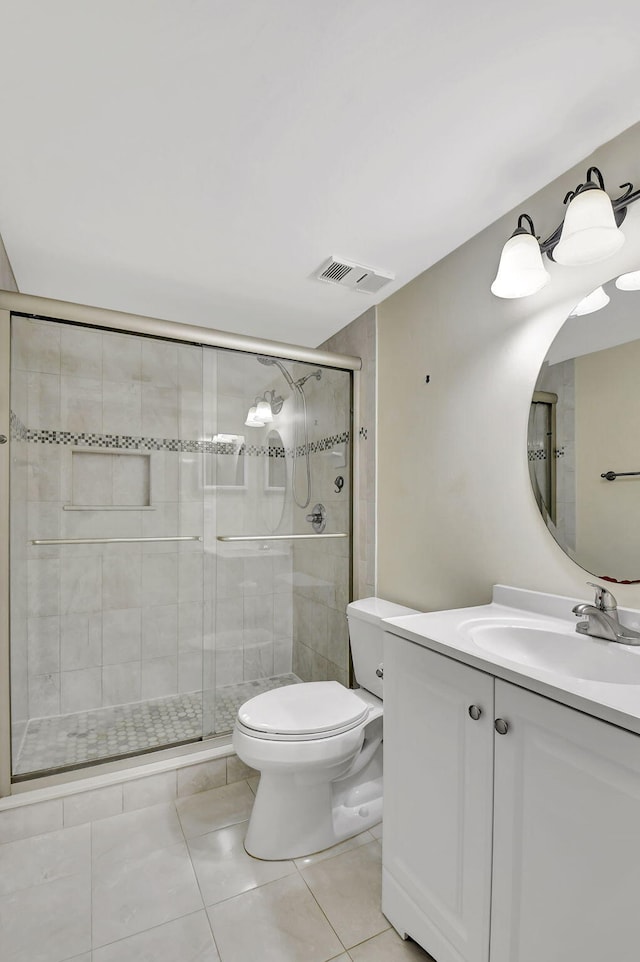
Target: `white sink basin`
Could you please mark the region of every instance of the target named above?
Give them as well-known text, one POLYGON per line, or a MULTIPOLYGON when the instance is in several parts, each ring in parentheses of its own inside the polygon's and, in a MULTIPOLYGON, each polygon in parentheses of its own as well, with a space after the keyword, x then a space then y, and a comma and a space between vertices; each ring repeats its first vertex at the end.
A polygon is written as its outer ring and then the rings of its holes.
POLYGON ((501 620, 480 619, 461 624, 461 630, 477 648, 488 654, 524 667, 556 673, 567 677, 609 684, 640 685, 640 654, 617 643, 605 641, 578 634, 562 622, 544 619, 528 622, 524 620, 509 623, 501 620))

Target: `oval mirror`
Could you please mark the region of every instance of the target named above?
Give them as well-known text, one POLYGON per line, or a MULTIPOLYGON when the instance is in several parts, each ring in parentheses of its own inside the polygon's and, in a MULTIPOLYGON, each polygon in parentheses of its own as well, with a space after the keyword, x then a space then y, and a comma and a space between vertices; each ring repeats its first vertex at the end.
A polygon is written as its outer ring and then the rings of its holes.
POLYGON ((529 417, 527 453, 531 482, 538 507, 554 539, 575 562, 598 578, 624 583, 640 581, 640 271, 614 279, 584 298, 576 307, 556 336, 542 365, 534 391, 529 417))

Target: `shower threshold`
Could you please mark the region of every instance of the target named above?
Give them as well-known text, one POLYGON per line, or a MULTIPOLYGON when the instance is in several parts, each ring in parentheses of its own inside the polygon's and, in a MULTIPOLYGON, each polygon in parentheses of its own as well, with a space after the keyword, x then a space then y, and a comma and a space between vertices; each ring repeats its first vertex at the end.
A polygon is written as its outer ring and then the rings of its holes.
POLYGON ((262 692, 301 682, 295 674, 287 673, 241 682, 216 689, 214 698, 200 692, 183 693, 145 701, 56 716, 31 719, 28 723, 13 766, 14 778, 21 780, 27 777, 71 770, 115 759, 127 757, 203 739, 203 722, 210 730, 207 735, 216 736, 232 731, 238 709, 243 702, 262 692))

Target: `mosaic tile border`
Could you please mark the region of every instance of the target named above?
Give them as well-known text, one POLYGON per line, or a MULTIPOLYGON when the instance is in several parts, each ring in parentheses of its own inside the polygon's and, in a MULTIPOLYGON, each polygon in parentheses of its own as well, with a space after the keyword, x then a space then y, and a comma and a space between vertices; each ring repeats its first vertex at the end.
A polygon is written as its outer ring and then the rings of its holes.
MULTIPOLYGON (((124 450, 163 450, 180 452, 257 457, 300 457, 305 455, 305 445, 299 445, 295 449, 272 445, 256 445, 246 444, 238 445, 232 442, 224 442, 162 438, 94 433, 83 433, 45 429, 28 429, 13 410, 10 415, 11 439, 51 445, 59 445, 124 450)), ((309 453, 324 452, 339 443, 349 442, 350 432, 346 431, 341 434, 329 436, 309 443, 309 453)))
MULTIPOLYGON (((547 461, 547 455, 546 451, 534 450, 536 451, 528 451, 528 462, 541 461, 547 461)), ((564 447, 560 447, 555 450, 554 455, 555 459, 559 459, 565 456, 566 452, 564 447)))

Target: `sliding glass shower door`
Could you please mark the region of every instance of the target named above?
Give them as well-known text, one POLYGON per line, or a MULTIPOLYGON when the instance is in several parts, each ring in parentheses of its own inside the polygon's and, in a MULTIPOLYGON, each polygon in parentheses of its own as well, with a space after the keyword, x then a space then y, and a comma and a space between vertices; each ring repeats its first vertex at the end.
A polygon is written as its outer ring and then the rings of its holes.
POLYGON ((351 518, 351 374, 346 370, 44 319, 12 316, 10 554, 12 777, 18 780, 194 742, 231 731, 239 704, 261 691, 302 681, 333 679, 349 684, 349 650, 345 609, 350 596, 351 518))
POLYGON ((204 556, 200 442, 203 435, 202 347, 92 329, 51 321, 13 317, 11 372, 11 648, 13 777, 62 770, 202 738, 204 556))

